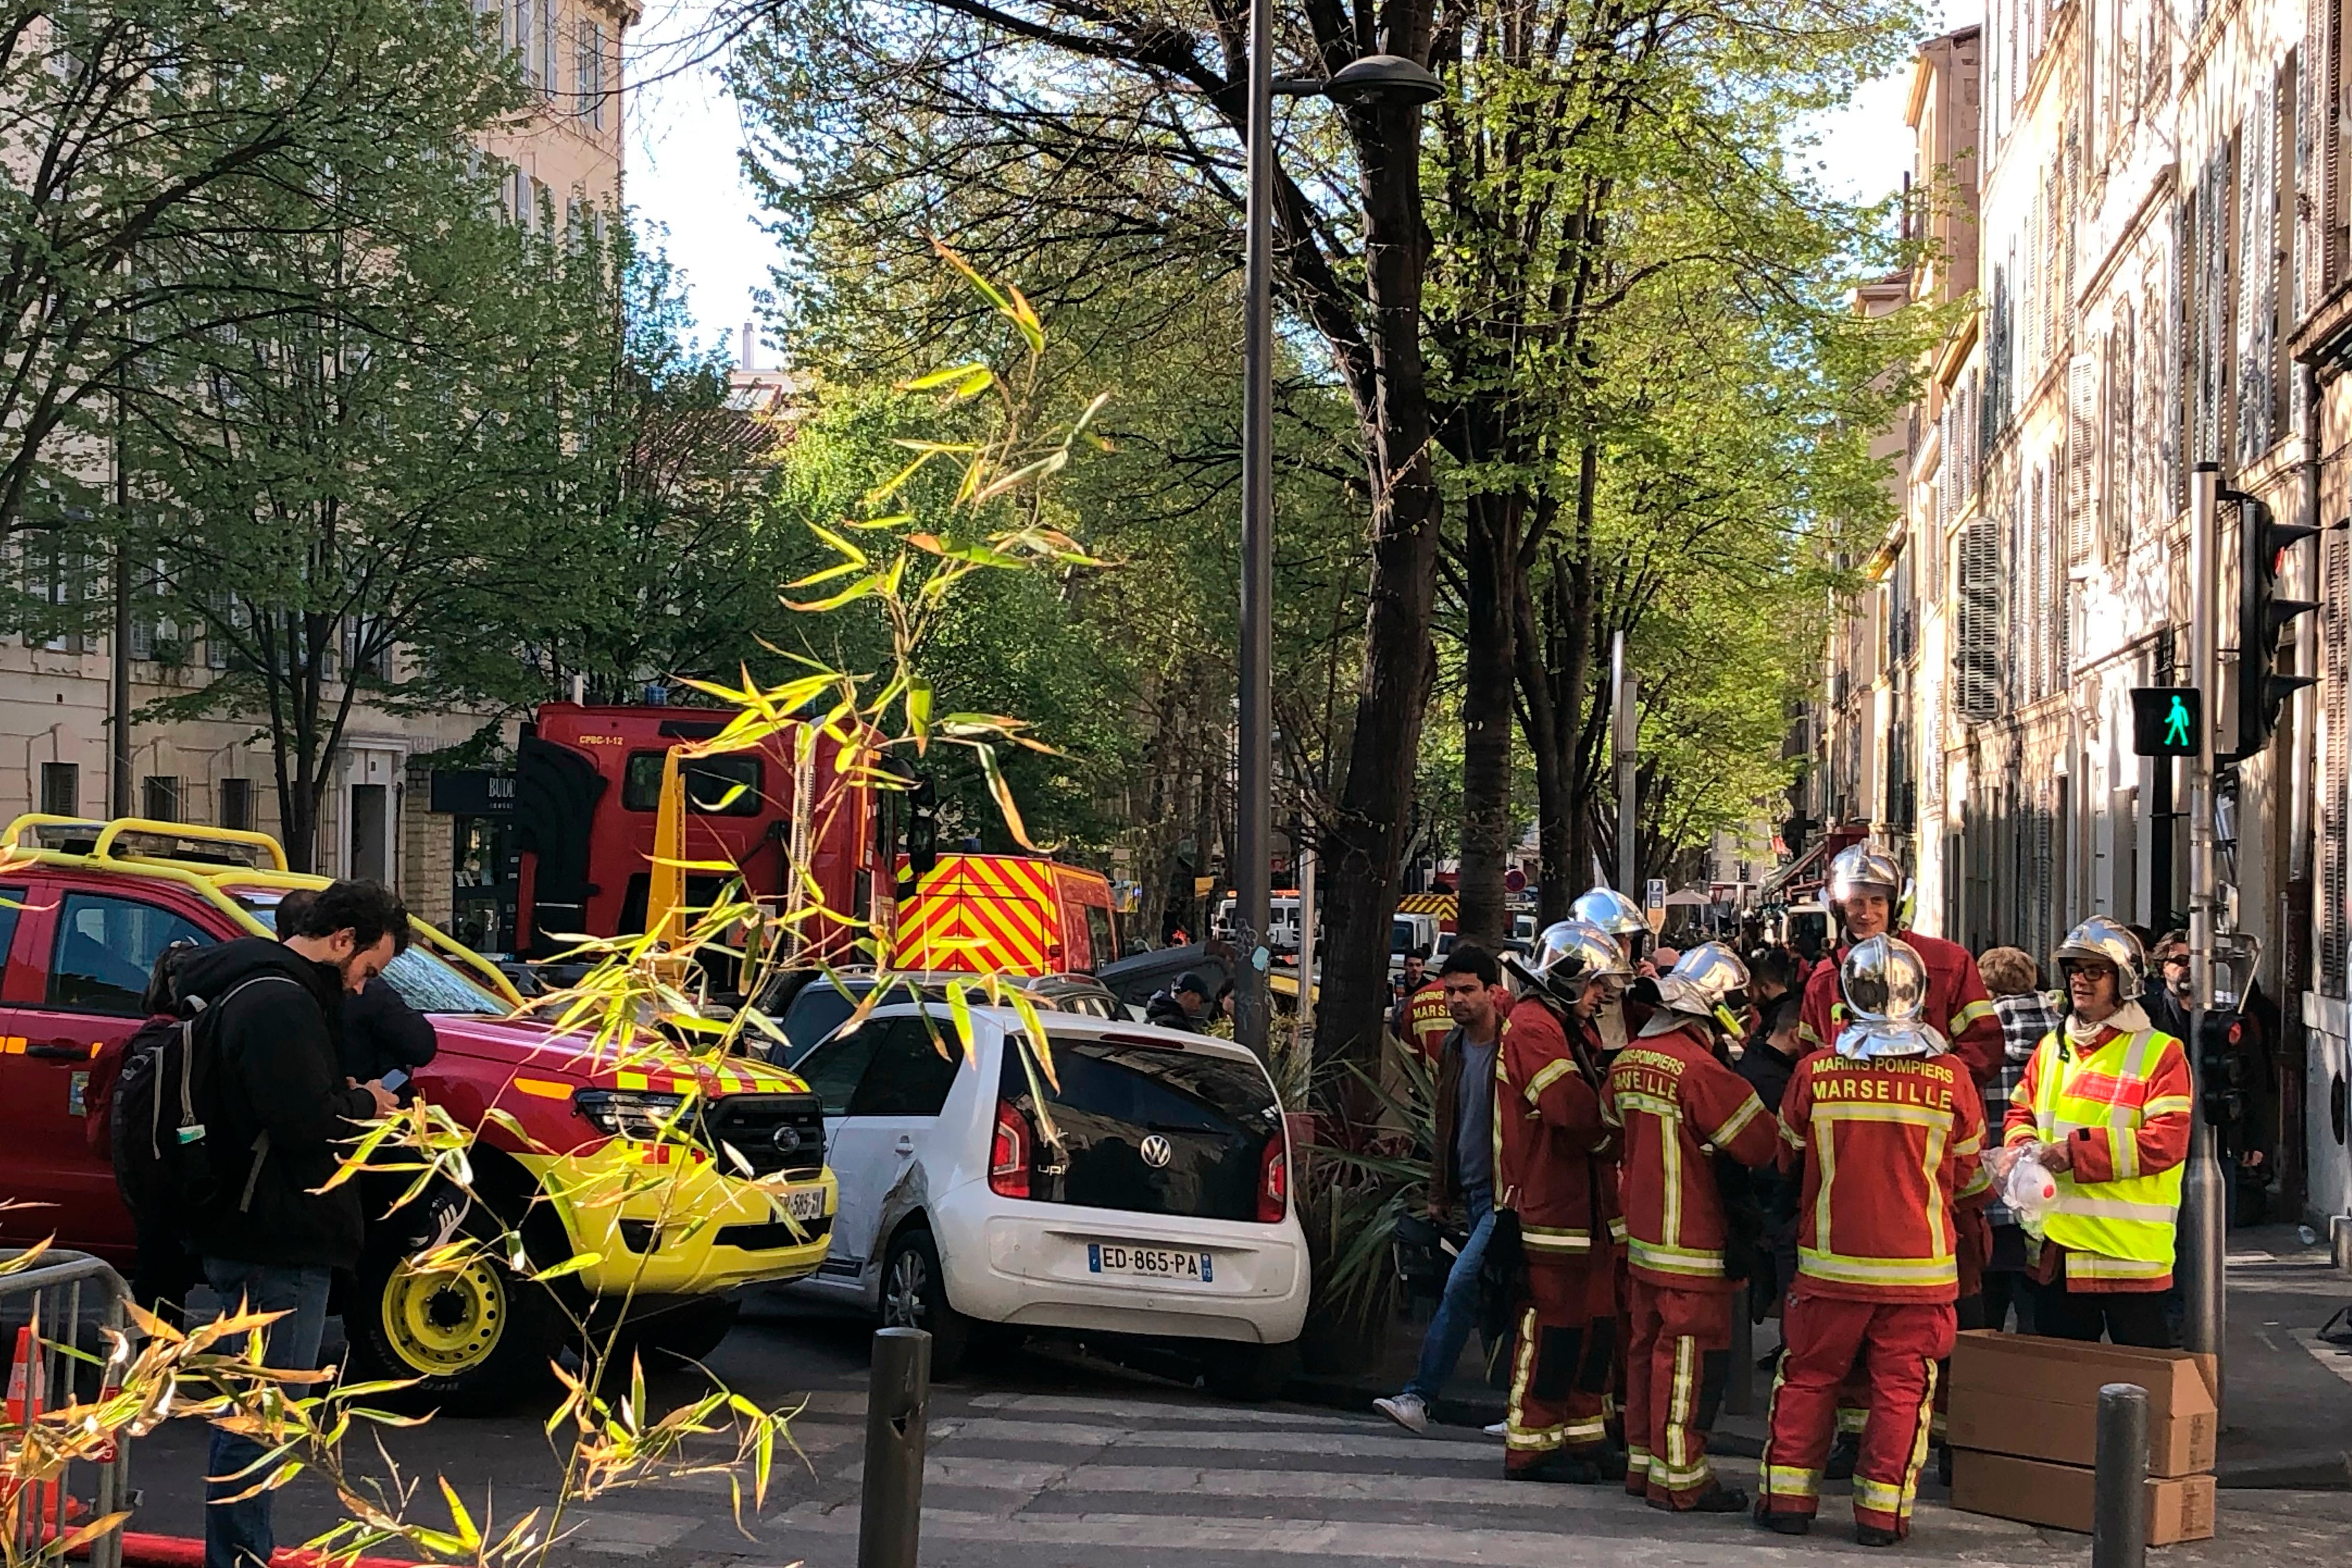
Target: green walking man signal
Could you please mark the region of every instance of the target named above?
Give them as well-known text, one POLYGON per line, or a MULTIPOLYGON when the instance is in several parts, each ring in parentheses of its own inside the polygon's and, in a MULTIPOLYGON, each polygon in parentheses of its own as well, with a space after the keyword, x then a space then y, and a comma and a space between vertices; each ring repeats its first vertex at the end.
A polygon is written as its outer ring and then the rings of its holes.
POLYGON ((2132 691, 2134 753, 2146 756, 2196 756, 2200 753, 2203 726, 2202 694, 2197 688, 2134 688, 2132 691))

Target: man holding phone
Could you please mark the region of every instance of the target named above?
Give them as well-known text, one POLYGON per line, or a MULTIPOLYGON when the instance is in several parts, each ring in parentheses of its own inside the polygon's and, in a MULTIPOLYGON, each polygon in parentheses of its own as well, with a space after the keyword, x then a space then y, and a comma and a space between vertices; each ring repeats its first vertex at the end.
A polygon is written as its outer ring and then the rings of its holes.
MULTIPOLYGON (((415 1069, 432 1063, 437 1051, 437 1037, 428 1020, 407 1005, 395 987, 379 973, 369 977, 362 988, 343 994, 335 1049, 343 1075, 352 1086, 378 1082, 405 1103, 411 1095, 407 1086, 415 1069)), ((299 931, 318 893, 299 888, 286 894, 276 910, 278 931, 299 931)))

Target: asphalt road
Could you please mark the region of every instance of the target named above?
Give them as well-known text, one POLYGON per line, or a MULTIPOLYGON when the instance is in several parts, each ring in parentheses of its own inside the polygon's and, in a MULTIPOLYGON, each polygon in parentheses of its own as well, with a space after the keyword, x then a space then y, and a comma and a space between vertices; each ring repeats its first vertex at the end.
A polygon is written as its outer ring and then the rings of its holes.
MULTIPOLYGON (((1826 1552, 1854 1555, 1842 1501, 1830 1501, 1814 1536, 1800 1542, 1763 1535, 1743 1520, 1666 1517, 1610 1488, 1539 1487, 1503 1481, 1499 1444, 1463 1428, 1416 1438, 1380 1418, 1297 1405, 1235 1406, 1150 1373, 1051 1345, 1013 1352, 933 1392, 920 1561, 957 1568, 1097 1568, 1114 1552, 1135 1567, 1270 1568, 1307 1557, 1344 1564, 1691 1564, 1781 1563, 1826 1552)), ((866 1326, 798 1315, 771 1298, 758 1301, 709 1364, 716 1374, 767 1407, 799 1406, 792 1429, 800 1452, 781 1470, 765 1512, 738 1527, 720 1478, 625 1491, 568 1510, 554 1562, 612 1568, 632 1562, 677 1568, 794 1563, 845 1568, 856 1562, 866 1326)), ((356 1452, 357 1468, 416 1487, 415 1516, 443 1524, 435 1477, 446 1477, 482 1521, 507 1521, 553 1502, 562 1462, 530 1411, 490 1419, 446 1420, 385 1435, 383 1455, 356 1452)), ((2164 1564, 2343 1560, 2352 1546, 2352 1493, 2225 1491, 2218 1541, 2161 1552, 2164 1564)), ((2086 1539, 1950 1511, 1931 1487, 1904 1559, 2026 1565, 2085 1562, 2086 1539)), ((191 1535, 200 1532, 204 1431, 193 1425, 170 1428, 139 1446, 134 1479, 144 1494, 139 1528, 191 1535)), ((298 1480, 279 1505, 281 1543, 298 1541, 337 1517, 322 1487, 298 1480)), ((676 1374, 656 1381, 654 1403, 664 1407, 693 1396, 697 1380, 676 1374)), ((1751 1477, 1752 1460, 1725 1460, 1729 1479, 1751 1477)))

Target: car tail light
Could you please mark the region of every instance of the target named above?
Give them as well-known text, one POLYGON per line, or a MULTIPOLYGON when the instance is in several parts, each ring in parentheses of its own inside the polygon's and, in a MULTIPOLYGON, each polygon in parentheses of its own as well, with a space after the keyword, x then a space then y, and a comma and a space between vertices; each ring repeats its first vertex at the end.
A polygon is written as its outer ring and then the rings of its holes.
POLYGON ((1008 1100, 1000 1100, 997 1108, 990 1157, 989 1185, 992 1192, 1000 1196, 1028 1198, 1031 1194, 1028 1129, 1023 1114, 1008 1100))
POLYGON ((1257 1220, 1261 1223, 1278 1223, 1286 1215, 1289 1170, 1285 1138, 1278 1134, 1266 1141, 1257 1205, 1257 1220))

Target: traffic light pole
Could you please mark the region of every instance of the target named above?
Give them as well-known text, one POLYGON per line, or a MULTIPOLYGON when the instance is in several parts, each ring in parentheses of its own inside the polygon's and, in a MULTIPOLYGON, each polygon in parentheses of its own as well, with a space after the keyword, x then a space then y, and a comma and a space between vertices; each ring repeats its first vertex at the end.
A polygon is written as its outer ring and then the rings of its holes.
MULTIPOLYGON (((2198 1045, 2214 998, 2217 884, 2215 819, 2215 694, 2218 681, 2218 466, 2205 462, 2193 472, 2190 500, 2190 684, 2205 694, 2206 720, 2189 770, 2189 931, 2192 996, 2189 1053, 2192 1073, 2200 1073, 2198 1045)), ((2224 1340, 2226 1244, 2224 1196, 2216 1129, 2206 1113, 2201 1081, 2192 1096, 2191 1133, 2179 1225, 2179 1270, 2185 1303, 2184 1349, 2221 1356, 2224 1340)))

